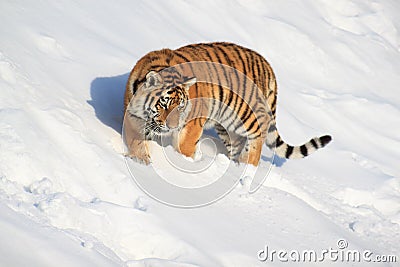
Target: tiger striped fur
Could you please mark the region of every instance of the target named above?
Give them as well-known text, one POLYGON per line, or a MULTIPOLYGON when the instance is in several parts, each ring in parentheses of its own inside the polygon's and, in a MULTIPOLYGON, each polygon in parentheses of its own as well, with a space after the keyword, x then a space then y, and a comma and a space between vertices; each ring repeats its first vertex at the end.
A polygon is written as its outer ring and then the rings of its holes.
POLYGON ((276 155, 285 158, 302 158, 323 147, 331 141, 331 136, 327 135, 314 138, 300 146, 293 146, 286 143, 281 139, 276 126, 275 119, 277 96, 277 83, 273 70, 269 64, 260 54, 247 48, 232 43, 222 42, 215 43, 204 43, 188 45, 175 50, 166 49, 150 52, 139 60, 131 72, 126 87, 124 103, 125 110, 124 133, 130 156, 148 164, 150 160, 150 156, 147 151, 147 139, 165 133, 174 132, 174 145, 176 149, 186 156, 193 157, 196 150, 196 145, 202 134, 205 127, 214 127, 219 136, 228 149, 230 158, 237 161, 258 165, 263 142, 270 148, 276 147, 276 155), (190 67, 180 69, 169 67, 182 65, 193 62, 210 62, 219 63, 232 68, 237 72, 231 72, 207 65, 196 72, 190 67), (217 78, 218 83, 204 83, 199 80, 200 75, 217 78), (206 99, 204 103, 193 105, 190 100, 199 98, 206 99), (216 100, 225 107, 215 107, 216 100), (239 78, 238 71, 243 74, 244 79, 239 78), (265 101, 260 100, 257 94, 261 94, 265 101), (236 87, 238 91, 232 91, 230 87, 236 87))

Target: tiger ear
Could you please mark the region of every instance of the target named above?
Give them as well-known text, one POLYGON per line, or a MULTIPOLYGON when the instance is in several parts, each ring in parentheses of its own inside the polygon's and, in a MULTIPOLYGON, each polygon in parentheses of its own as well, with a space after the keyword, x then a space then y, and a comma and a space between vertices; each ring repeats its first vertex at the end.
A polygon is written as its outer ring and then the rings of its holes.
POLYGON ((162 78, 160 74, 154 71, 150 71, 146 76, 146 81, 143 88, 145 89, 143 90, 152 90, 161 88, 163 84, 163 82, 162 78))
POLYGON ((187 77, 183 83, 184 86, 187 91, 192 85, 194 85, 197 81, 196 77, 189 77, 188 79, 187 77))

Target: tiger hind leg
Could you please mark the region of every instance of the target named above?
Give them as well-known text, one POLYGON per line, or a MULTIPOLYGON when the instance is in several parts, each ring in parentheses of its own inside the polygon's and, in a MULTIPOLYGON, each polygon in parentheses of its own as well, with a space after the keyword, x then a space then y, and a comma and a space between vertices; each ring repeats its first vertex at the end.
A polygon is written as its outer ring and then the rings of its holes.
POLYGON ((261 155, 262 146, 264 142, 264 138, 258 137, 254 139, 247 139, 247 141, 244 146, 239 157, 239 162, 250 164, 255 165, 253 166, 258 166, 258 165, 261 155))
POLYGON ((243 150, 246 142, 246 137, 241 136, 235 133, 231 132, 228 133, 225 128, 221 125, 220 124, 216 124, 215 126, 215 130, 227 149, 229 158, 234 161, 239 162, 239 157, 243 150))

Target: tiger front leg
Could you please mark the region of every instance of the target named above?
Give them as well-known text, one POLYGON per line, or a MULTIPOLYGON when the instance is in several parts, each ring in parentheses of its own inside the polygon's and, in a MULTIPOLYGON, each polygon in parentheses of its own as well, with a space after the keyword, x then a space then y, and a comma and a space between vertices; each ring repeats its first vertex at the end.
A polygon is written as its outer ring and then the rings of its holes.
POLYGON ((128 152, 124 155, 130 157, 136 160, 141 163, 148 165, 150 162, 150 156, 148 146, 148 142, 145 137, 142 131, 144 123, 142 120, 134 117, 130 117, 127 115, 124 119, 123 132, 125 144, 128 146, 128 152))
POLYGON ((175 137, 174 145, 177 151, 184 155, 188 157, 194 158, 196 151, 198 142, 203 132, 203 126, 205 121, 202 119, 193 119, 186 124, 175 137))
POLYGON ((128 153, 124 156, 128 156, 133 159, 134 159, 139 162, 147 165, 151 162, 149 153, 148 152, 148 145, 146 140, 131 140, 128 144, 127 142, 128 148, 128 153))

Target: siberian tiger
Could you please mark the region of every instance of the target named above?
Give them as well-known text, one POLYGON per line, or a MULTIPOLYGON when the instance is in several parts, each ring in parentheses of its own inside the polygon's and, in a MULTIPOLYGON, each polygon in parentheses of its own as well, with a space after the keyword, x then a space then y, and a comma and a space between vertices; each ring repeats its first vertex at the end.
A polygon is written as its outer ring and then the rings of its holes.
POLYGON ((263 142, 270 148, 276 147, 276 155, 286 158, 302 158, 331 142, 331 136, 316 137, 301 146, 291 146, 282 140, 276 127, 275 118, 277 95, 277 85, 275 76, 270 65, 260 54, 247 48, 232 43, 218 42, 216 43, 204 43, 187 45, 176 50, 164 49, 148 53, 137 62, 130 74, 126 87, 124 103, 125 110, 124 129, 124 138, 129 150, 129 156, 147 164, 151 161, 147 146, 147 140, 168 133, 174 133, 173 144, 179 152, 189 157, 193 157, 196 151, 196 147, 205 127, 214 127, 217 133, 228 149, 229 157, 235 161, 258 165, 263 142), (199 67, 189 64, 201 62, 199 67), (213 84, 206 81, 212 78, 213 84), (229 67, 235 71, 228 71, 229 67), (195 103, 195 99, 202 99, 195 103))

